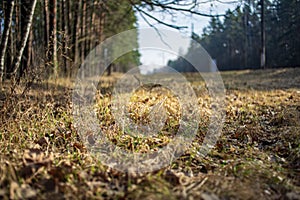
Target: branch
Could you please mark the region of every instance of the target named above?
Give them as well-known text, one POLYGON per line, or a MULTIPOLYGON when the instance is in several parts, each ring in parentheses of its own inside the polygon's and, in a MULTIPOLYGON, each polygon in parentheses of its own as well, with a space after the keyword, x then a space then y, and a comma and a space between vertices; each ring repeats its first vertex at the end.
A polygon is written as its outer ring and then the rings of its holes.
MULTIPOLYGON (((160 20, 146 12, 138 7, 139 6, 133 5, 134 8, 141 13, 154 20, 159 23, 172 28, 180 30, 180 29, 187 28, 187 26, 179 26, 167 23, 160 20)), ((152 24, 151 27, 154 27, 152 24)), ((143 18, 145 19, 144 16, 143 18)))
POLYGON ((167 46, 171 49, 170 45, 166 42, 164 40, 159 30, 147 20, 147 17, 146 19, 142 13, 140 13, 141 16, 150 27, 154 28, 154 29, 158 35, 161 41, 167 46))
MULTIPOLYGON (((191 8, 181 8, 172 6, 168 6, 171 5, 170 3, 166 4, 161 3, 158 1, 151 1, 151 2, 143 0, 144 3, 148 5, 153 6, 159 7, 165 10, 166 9, 172 10, 175 11, 180 11, 205 17, 218 17, 225 16, 225 14, 215 14, 217 15, 201 13, 193 10, 194 6, 195 8, 197 4, 195 0, 191 8)), ((172 5, 174 5, 173 3, 172 5)))
POLYGON ((242 0, 231 1, 227 2, 229 1, 215 0, 219 3, 224 4, 231 4, 240 3, 241 1, 242 0))

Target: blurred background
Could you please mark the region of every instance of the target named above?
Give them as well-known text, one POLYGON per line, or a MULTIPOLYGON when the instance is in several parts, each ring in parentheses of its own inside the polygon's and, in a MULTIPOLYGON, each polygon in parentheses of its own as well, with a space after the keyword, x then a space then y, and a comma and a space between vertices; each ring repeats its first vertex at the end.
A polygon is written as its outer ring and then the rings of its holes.
MULTIPOLYGON (((161 33, 158 29, 164 29, 178 32, 185 39, 174 48, 169 48, 170 52, 164 52, 156 50, 138 49, 143 45, 143 41, 151 40, 149 36, 139 33, 137 28, 136 33, 116 42, 116 46, 102 51, 106 57, 118 54, 119 46, 131 46, 133 51, 119 58, 108 66, 107 74, 109 75, 113 72, 125 72, 132 68, 143 64, 149 67, 143 71, 148 73, 165 66, 171 67, 182 72, 192 72, 196 69, 182 57, 197 57, 197 52, 200 44, 209 54, 220 70, 228 70, 251 69, 285 67, 295 67, 300 65, 300 40, 299 36, 300 24, 300 4, 298 0, 222 0, 200 0, 196 1, 166 0, 157 1, 143 0, 110 1, 98 0, 81 0, 77 1, 63 0, 15 0, 13 1, 3 1, 0 5, 0 36, 1 40, 0 67, 0 76, 2 80, 15 76, 19 78, 28 73, 39 71, 46 77, 55 76, 72 77, 91 50, 107 38, 123 31, 135 28, 153 27, 152 37, 158 37, 166 47, 172 46, 173 39, 167 34, 161 33)), ((105 65, 105 61, 98 61, 105 65)))

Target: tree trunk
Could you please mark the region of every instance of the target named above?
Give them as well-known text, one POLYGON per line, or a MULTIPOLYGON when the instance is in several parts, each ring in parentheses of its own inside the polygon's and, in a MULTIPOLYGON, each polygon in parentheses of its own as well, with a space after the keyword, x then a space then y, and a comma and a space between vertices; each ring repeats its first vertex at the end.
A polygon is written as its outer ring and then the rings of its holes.
POLYGON ((99 43, 101 43, 104 39, 104 33, 105 19, 105 13, 102 9, 102 14, 101 12, 99 23, 100 21, 99 28, 99 43))
POLYGON ((68 40, 68 42, 66 48, 66 53, 68 57, 66 69, 67 76, 71 77, 72 75, 72 62, 71 58, 72 56, 70 55, 71 53, 69 48, 71 47, 68 45, 72 44, 70 38, 71 40, 72 34, 72 15, 71 4, 72 6, 71 0, 65 0, 66 12, 65 16, 66 24, 66 29, 68 40))
POLYGON ((49 12, 48 7, 49 5, 48 0, 44 0, 44 37, 45 45, 44 43, 46 51, 46 53, 45 51, 47 57, 47 53, 49 46, 49 40, 50 36, 49 31, 50 31, 49 18, 49 12))
POLYGON ((21 10, 22 2, 21 4, 20 0, 17 0, 15 3, 15 28, 16 26, 15 30, 17 30, 15 34, 16 34, 16 39, 19 43, 21 41, 22 35, 22 31, 19 30, 21 30, 22 22, 21 23, 22 19, 22 15, 21 10))
POLYGON ((34 13, 37 1, 38 0, 32 0, 31 4, 31 8, 29 14, 29 16, 26 16, 27 22, 26 27, 26 31, 23 36, 21 43, 20 48, 17 52, 17 55, 14 62, 14 68, 13 75, 15 79, 20 66, 22 56, 27 43, 27 42, 30 32, 32 24, 33 18, 34 13))
POLYGON ((4 70, 5 57, 7 46, 9 36, 12 22, 12 19, 14 7, 15 1, 13 0, 11 0, 9 5, 7 8, 7 10, 5 20, 4 31, 3 35, 1 39, 0 50, 0 82, 4 81, 3 80, 4 70))
POLYGON ((95 25, 95 10, 94 12, 95 8, 96 2, 91 2, 90 17, 90 26, 88 30, 89 32, 89 44, 88 49, 91 50, 94 48, 94 35, 96 34, 95 31, 94 27, 95 25))
POLYGON ((4 74, 6 74, 7 75, 3 77, 5 78, 9 78, 13 71, 13 65, 14 57, 16 50, 16 46, 14 45, 16 38, 14 38, 14 35, 12 31, 12 26, 10 32, 7 46, 7 50, 6 55, 7 55, 5 59, 5 64, 6 68, 4 68, 4 74))
POLYGON ((265 43, 266 39, 265 32, 265 19, 264 6, 265 8, 264 4, 264 0, 262 0, 260 1, 261 7, 261 68, 264 69, 266 68, 266 47, 265 43))
POLYGON ((81 63, 83 63, 84 62, 85 52, 86 37, 86 9, 87 9, 86 5, 86 1, 83 1, 82 6, 82 18, 81 23, 82 21, 81 28, 81 33, 82 37, 81 42, 80 48, 81 46, 81 63))
POLYGON ((63 55, 64 55, 62 59, 63 59, 63 70, 64 76, 67 76, 67 62, 68 64, 67 57, 66 59, 68 53, 67 46, 67 40, 69 36, 68 33, 67 23, 68 17, 67 18, 68 14, 66 7, 66 0, 62 0, 61 3, 61 19, 62 23, 61 26, 64 37, 63 38, 62 45, 63 51, 63 55))
POLYGON ((68 33, 69 36, 71 36, 72 28, 71 23, 72 17, 72 13, 71 4, 72 6, 71 0, 65 0, 66 2, 66 21, 68 33))
POLYGON ((50 7, 50 28, 51 42, 50 40, 51 49, 50 47, 51 53, 51 60, 53 63, 54 76, 57 77, 58 75, 58 68, 57 51, 57 1, 55 0, 51 0, 49 5, 50 7))
POLYGON ((88 47, 89 47, 90 33, 90 16, 89 18, 90 14, 89 13, 92 5, 91 4, 89 1, 86 4, 85 19, 86 22, 85 23, 86 27, 85 25, 85 44, 84 48, 85 54, 84 52, 84 57, 86 56, 89 50, 88 47))
POLYGON ((80 28, 80 18, 81 18, 80 14, 81 4, 81 0, 80 0, 75 3, 74 24, 73 29, 73 53, 75 66, 77 66, 78 62, 79 54, 79 38, 81 34, 80 31, 81 33, 79 26, 80 28))
POLYGON ((33 37, 32 28, 29 33, 28 39, 26 47, 24 51, 23 62, 22 66, 20 67, 20 71, 19 78, 22 77, 31 65, 32 61, 32 47, 33 37))
MULTIPOLYGON (((25 72, 31 64, 32 46, 32 41, 33 37, 32 34, 32 30, 30 27, 30 30, 27 43, 25 48, 24 50, 22 62, 20 69, 19 77, 21 77, 25 72)), ((30 12, 31 0, 26 0, 22 2, 21 9, 21 16, 29 16, 30 14, 30 12)), ((23 17, 21 23, 21 28, 22 38, 26 35, 24 35, 26 32, 26 17, 23 17)))

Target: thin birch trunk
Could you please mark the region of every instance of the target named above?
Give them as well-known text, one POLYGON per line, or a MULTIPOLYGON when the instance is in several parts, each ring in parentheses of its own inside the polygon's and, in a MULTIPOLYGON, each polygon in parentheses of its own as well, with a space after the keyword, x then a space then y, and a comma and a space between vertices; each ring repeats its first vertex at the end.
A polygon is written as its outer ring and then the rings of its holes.
MULTIPOLYGON (((20 71, 18 79, 19 78, 25 73, 25 72, 31 64, 32 47, 32 43, 33 37, 32 28, 30 28, 30 30, 27 43, 23 53, 22 61, 20 67, 20 71)), ((29 16, 30 14, 30 12, 31 0, 24 0, 22 1, 21 10, 21 16, 29 16)), ((23 17, 21 21, 21 29, 22 34, 26 33, 26 17, 23 17)), ((23 39, 24 35, 22 35, 22 37, 23 39)))
POLYGON ((3 81, 4 69, 5 58, 7 46, 9 36, 12 23, 12 19, 14 7, 15 2, 16 1, 12 0, 9 5, 8 8, 7 16, 5 20, 5 24, 4 31, 1 41, 0 48, 0 82, 2 82, 3 81))
POLYGON ((28 20, 27 23, 24 35, 22 39, 19 51, 17 51, 17 55, 14 64, 14 68, 13 75, 15 79, 20 66, 22 56, 27 43, 27 42, 30 32, 32 24, 34 13, 37 1, 38 0, 32 0, 31 9, 29 15, 30 16, 26 16, 28 20))

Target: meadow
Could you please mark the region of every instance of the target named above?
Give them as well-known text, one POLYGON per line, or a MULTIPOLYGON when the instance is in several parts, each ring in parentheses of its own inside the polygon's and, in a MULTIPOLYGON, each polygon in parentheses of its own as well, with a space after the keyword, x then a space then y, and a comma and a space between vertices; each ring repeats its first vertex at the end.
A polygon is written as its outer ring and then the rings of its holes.
MULTIPOLYGON (((199 78, 199 74, 185 74, 198 98, 198 105, 203 114, 199 123, 198 131, 189 148, 177 159, 168 166, 149 173, 141 174, 124 173, 113 168, 108 167, 88 152, 74 125, 72 111, 72 92, 74 80, 60 78, 56 80, 38 81, 22 80, 21 84, 12 86, 9 81, 3 83, 0 93, 0 164, 0 199, 168 199, 202 199, 206 200, 227 199, 300 199, 300 68, 281 69, 230 71, 221 73, 226 90, 226 115, 221 135, 216 144, 206 156, 202 157, 197 154, 208 128, 210 109, 210 98, 204 82, 199 78)), ((100 127, 113 144, 129 151, 142 152, 154 151, 170 142, 178 129, 180 115, 176 99, 169 91, 159 92, 141 88, 134 93, 129 108, 131 119, 145 124, 149 123, 149 108, 164 99, 164 105, 169 113, 163 128, 155 137, 146 138, 130 136, 115 124, 115 118, 111 111, 111 93, 115 83, 123 74, 113 74, 109 77, 103 77, 98 92, 95 96, 95 105, 100 127)))

